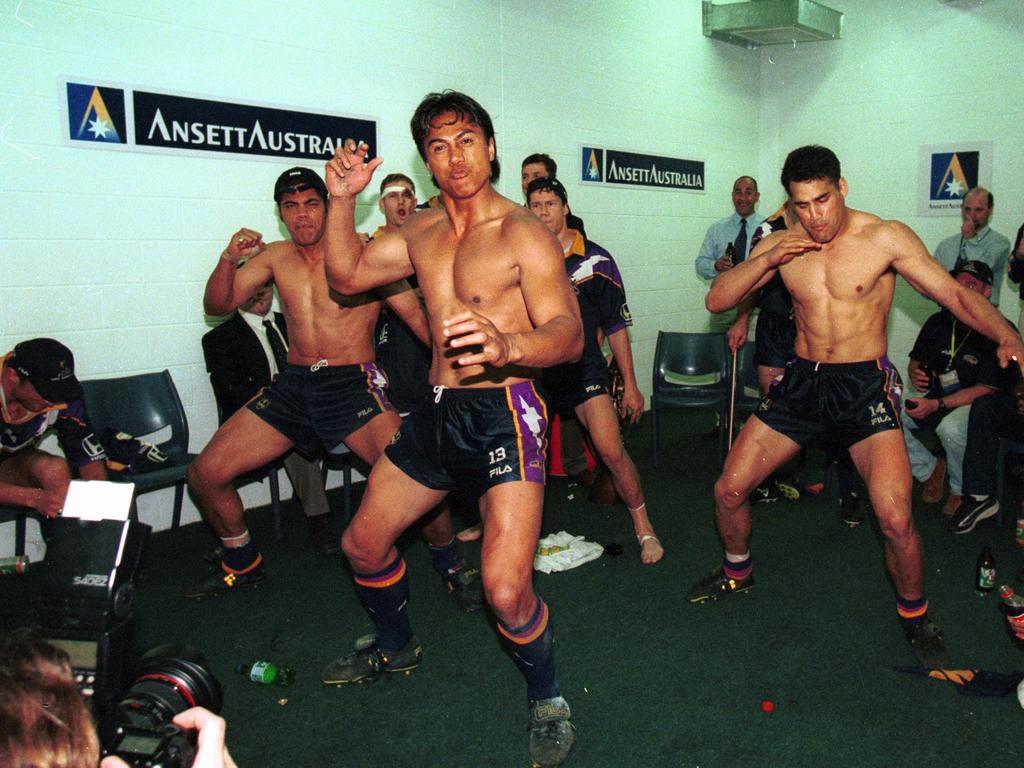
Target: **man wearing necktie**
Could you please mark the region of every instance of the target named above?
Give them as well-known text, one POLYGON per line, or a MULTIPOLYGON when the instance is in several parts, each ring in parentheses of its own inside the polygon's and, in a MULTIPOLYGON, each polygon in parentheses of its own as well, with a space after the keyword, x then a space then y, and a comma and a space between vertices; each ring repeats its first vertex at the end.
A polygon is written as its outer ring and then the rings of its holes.
POLYGON ((989 301, 995 306, 999 305, 1002 283, 1007 270, 1011 241, 988 225, 993 212, 994 200, 992 193, 983 187, 974 187, 963 198, 961 209, 962 226, 960 232, 945 239, 935 249, 934 258, 942 264, 947 271, 953 271, 969 261, 979 261, 989 265, 995 277, 989 301))
MULTIPOLYGON (((287 328, 283 315, 271 311, 273 296, 272 283, 263 286, 228 320, 204 335, 202 341, 204 356, 219 411, 219 423, 223 423, 272 380, 287 363, 287 328)), ((338 535, 331 530, 329 522, 329 506, 318 464, 293 451, 284 458, 284 466, 307 519, 309 545, 317 555, 331 555, 339 552, 338 535)))
MULTIPOLYGON (((754 211, 759 198, 757 182, 753 177, 745 175, 735 179, 732 190, 733 214, 716 222, 708 229, 695 263, 697 274, 709 281, 743 261, 749 252, 751 237, 764 219, 754 211)), ((736 319, 736 310, 732 309, 725 312, 712 314, 710 320, 711 332, 726 332, 736 319)))

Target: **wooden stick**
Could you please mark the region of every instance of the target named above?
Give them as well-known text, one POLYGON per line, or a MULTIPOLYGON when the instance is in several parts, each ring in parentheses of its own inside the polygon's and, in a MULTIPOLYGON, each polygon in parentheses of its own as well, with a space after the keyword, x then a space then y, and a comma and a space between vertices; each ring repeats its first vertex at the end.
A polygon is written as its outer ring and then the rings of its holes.
POLYGON ((737 363, 737 349, 732 350, 731 372, 730 387, 730 397, 728 419, 728 433, 727 450, 731 450, 733 439, 735 410, 737 363))

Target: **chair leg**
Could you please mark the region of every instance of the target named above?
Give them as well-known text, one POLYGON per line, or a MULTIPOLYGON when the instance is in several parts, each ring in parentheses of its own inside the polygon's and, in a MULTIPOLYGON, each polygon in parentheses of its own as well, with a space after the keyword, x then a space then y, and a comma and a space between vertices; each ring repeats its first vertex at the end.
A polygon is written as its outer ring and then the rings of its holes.
POLYGON ((172 528, 178 528, 180 525, 180 520, 184 494, 185 485, 185 481, 183 480, 175 485, 174 503, 172 517, 172 528))
POLYGON ((652 404, 651 412, 652 418, 652 438, 653 460, 655 469, 659 468, 659 422, 658 409, 656 404, 652 404))
POLYGON ((271 497, 271 507, 275 536, 276 541, 281 541, 283 537, 280 506, 279 469, 275 468, 268 471, 268 480, 271 497))
POLYGON ((20 513, 15 515, 15 556, 21 556, 25 554, 25 550, 27 531, 27 513, 20 513))

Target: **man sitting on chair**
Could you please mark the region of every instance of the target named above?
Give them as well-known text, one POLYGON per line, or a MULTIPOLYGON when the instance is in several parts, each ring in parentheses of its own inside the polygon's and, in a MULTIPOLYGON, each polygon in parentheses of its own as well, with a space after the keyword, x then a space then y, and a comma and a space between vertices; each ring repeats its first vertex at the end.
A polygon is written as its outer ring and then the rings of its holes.
POLYGON ((106 480, 105 453, 87 417, 83 400, 83 390, 74 373, 74 358, 70 350, 58 341, 48 338, 36 338, 20 343, 0 361, 0 504, 32 508, 49 519, 61 514, 71 479, 71 467, 75 468, 84 480, 106 480), (55 430, 66 459, 39 450, 35 445, 51 427, 55 430))

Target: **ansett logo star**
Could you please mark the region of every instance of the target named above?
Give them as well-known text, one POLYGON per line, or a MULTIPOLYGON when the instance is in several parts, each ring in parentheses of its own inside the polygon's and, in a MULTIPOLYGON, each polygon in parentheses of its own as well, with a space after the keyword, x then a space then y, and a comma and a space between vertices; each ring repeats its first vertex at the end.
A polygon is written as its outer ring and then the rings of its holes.
POLYGON ((591 147, 584 147, 581 166, 582 170, 582 181, 603 182, 602 168, 603 170, 603 150, 591 147))
POLYGON ((979 151, 936 153, 932 155, 930 196, 931 200, 960 200, 972 188, 978 184, 979 151))
POLYGON ((69 82, 66 84, 69 127, 69 135, 72 140, 123 144, 126 143, 126 131, 124 90, 69 82))

